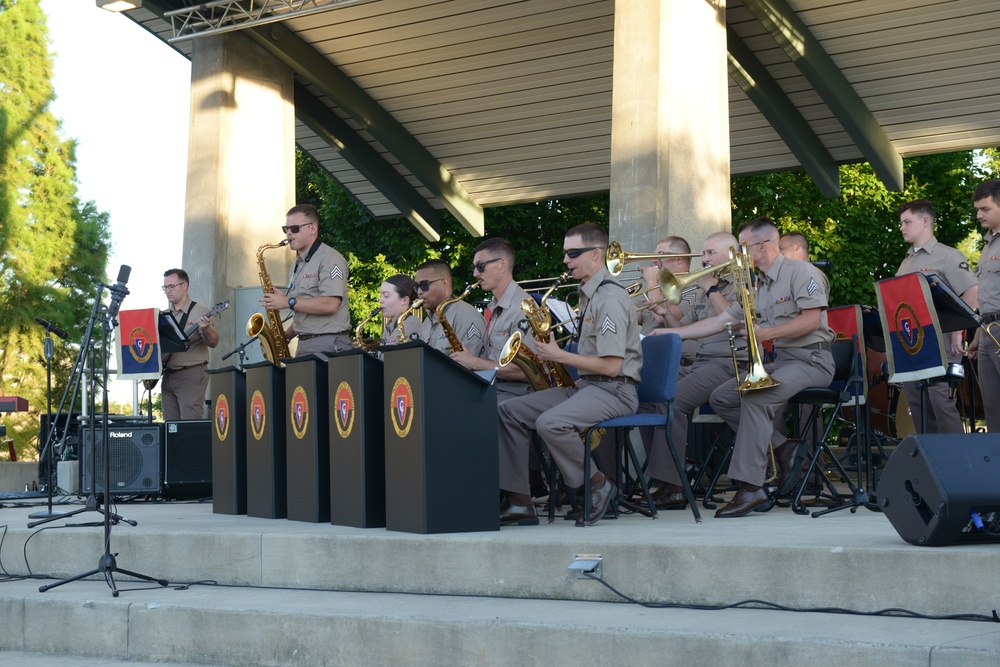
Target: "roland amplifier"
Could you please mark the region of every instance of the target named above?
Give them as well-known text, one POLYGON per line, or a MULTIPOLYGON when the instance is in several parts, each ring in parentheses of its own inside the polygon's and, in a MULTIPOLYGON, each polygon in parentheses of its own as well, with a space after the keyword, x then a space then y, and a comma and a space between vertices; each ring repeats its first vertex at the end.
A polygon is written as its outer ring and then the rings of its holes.
MULTIPOLYGON (((162 486, 161 461, 162 424, 111 425, 108 430, 109 440, 108 452, 109 472, 109 490, 112 495, 160 495, 162 486)), ((103 447, 104 429, 100 424, 94 431, 95 446, 91 441, 92 434, 89 428, 82 429, 81 484, 81 493, 90 494, 92 487, 98 496, 105 492, 103 447), (96 487, 94 487, 92 474, 96 476, 96 487), (92 469, 92 462, 97 467, 92 469)))

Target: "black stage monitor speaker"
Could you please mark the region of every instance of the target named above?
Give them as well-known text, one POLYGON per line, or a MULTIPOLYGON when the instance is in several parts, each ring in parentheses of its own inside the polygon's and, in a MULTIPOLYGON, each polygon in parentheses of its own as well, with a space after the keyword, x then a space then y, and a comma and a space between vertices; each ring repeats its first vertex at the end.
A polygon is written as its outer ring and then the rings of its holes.
POLYGON ((887 463, 877 489, 878 501, 894 528, 905 541, 919 546, 941 546, 950 544, 1000 542, 1000 434, 922 435, 910 435, 899 444, 887 463))
MULTIPOLYGON (((160 456, 162 433, 160 425, 138 425, 123 424, 109 426, 109 493, 116 495, 159 495, 161 491, 160 456)), ((83 455, 80 460, 82 481, 82 493, 89 494, 92 488, 91 457, 95 459, 97 484, 93 491, 97 494, 104 494, 103 426, 99 425, 95 430, 96 447, 92 446, 90 428, 82 429, 83 455)))
POLYGON ((196 420, 192 421, 170 421, 165 423, 165 443, 163 493, 165 497, 172 499, 193 499, 208 498, 212 496, 212 447, 211 434, 212 422, 208 420, 196 420))

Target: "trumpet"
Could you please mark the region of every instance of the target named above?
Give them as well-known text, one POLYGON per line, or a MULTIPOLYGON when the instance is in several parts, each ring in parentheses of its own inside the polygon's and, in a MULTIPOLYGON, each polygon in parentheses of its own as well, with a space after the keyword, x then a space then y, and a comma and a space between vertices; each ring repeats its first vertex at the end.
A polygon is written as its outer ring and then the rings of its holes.
POLYGON ((737 264, 737 257, 731 255, 730 259, 724 263, 684 274, 675 274, 666 269, 661 269, 659 275, 659 288, 664 297, 664 301, 675 305, 680 303, 682 292, 685 288, 703 277, 717 273, 721 274, 731 272, 737 264))
POLYGON ((624 265, 631 262, 658 259, 682 257, 701 257, 699 253, 639 254, 625 252, 617 241, 611 241, 606 250, 606 266, 610 274, 614 276, 620 275, 624 269, 624 265))

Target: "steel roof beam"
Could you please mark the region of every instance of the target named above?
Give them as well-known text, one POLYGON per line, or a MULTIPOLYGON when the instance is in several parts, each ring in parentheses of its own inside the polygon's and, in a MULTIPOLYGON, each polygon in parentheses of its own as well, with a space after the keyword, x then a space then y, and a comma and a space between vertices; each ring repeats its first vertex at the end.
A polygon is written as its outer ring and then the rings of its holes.
POLYGON ((484 216, 482 207, 476 202, 447 169, 389 113, 338 67, 302 39, 279 24, 266 27, 247 28, 244 32, 324 94, 355 120, 411 172, 454 216, 471 235, 478 237, 484 236, 484 216))
POLYGON ((729 59, 729 73, 778 134, 813 180, 824 196, 834 198, 839 196, 839 169, 829 152, 801 114, 763 65, 739 37, 730 29, 727 36, 729 59))
POLYGON ((440 241, 438 213, 401 174, 380 155, 343 120, 301 85, 296 82, 294 94, 296 116, 325 142, 337 151, 411 221, 414 226, 430 241, 440 241))
POLYGON ((889 190, 898 191, 903 188, 903 173, 902 158, 892 145, 887 135, 837 65, 793 9, 783 0, 743 0, 744 4, 764 27, 821 97, 889 190))

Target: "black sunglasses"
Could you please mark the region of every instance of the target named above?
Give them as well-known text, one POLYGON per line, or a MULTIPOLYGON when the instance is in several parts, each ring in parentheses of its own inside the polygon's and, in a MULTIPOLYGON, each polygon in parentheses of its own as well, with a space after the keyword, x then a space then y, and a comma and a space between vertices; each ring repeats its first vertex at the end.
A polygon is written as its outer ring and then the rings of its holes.
POLYGON ((425 292, 429 290, 430 285, 439 281, 444 280, 444 278, 438 278, 440 279, 429 280, 425 280, 418 282, 414 282, 414 289, 416 290, 425 292))
POLYGON ((281 227, 283 233, 289 233, 287 232, 298 233, 301 229, 301 228, 307 225, 316 224, 311 222, 298 225, 290 225, 281 227))
POLYGON ((498 257, 487 260, 473 263, 473 270, 478 272, 483 273, 487 265, 500 260, 503 257, 498 257))
POLYGON ((564 250, 564 256, 568 257, 572 259, 576 259, 583 254, 599 248, 600 247, 593 247, 575 248, 564 250))

